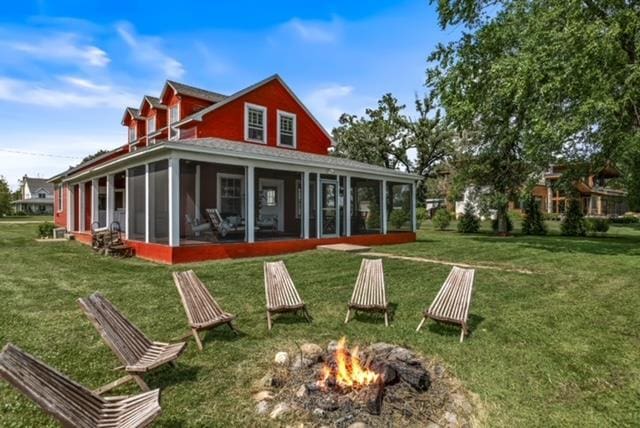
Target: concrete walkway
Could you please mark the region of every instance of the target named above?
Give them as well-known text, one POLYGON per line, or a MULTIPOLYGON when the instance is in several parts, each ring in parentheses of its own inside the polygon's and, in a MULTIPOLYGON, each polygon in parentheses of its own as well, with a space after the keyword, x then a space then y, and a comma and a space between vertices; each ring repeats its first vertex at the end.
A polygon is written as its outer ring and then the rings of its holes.
POLYGON ((404 256, 386 253, 376 252, 366 252, 359 255, 366 256, 384 257, 386 258, 425 263, 430 263, 474 269, 481 269, 494 270, 506 272, 511 272, 525 274, 533 274, 534 272, 525 269, 505 268, 493 265, 474 264, 458 263, 412 256, 404 256))

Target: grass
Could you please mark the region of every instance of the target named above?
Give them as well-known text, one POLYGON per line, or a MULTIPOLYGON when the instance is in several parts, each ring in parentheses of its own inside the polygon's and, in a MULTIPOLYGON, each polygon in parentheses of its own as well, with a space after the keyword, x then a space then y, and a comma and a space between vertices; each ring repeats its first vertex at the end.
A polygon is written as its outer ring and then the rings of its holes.
POLYGON ((47 221, 49 222, 53 222, 53 216, 49 215, 43 215, 21 216, 14 216, 8 215, 10 216, 0 216, 0 223, 5 222, 27 222, 25 221, 34 222, 43 222, 47 221))
MULTIPOLYGON (((472 391, 478 394, 486 411, 486 426, 632 426, 640 422, 640 365, 638 359, 640 344, 640 295, 637 277, 640 264, 640 234, 638 229, 617 226, 608 237, 567 238, 558 236, 497 238, 487 234, 461 235, 451 231, 422 230, 416 243, 376 248, 380 251, 459 262, 480 263, 532 270, 532 275, 479 269, 471 312, 472 335, 462 345, 458 343, 459 330, 430 324, 417 335, 414 331, 423 308, 432 300, 449 270, 449 266, 385 259, 385 270, 389 298, 396 310, 388 329, 378 317, 358 317, 347 325, 342 324, 360 261, 358 255, 311 251, 283 257, 315 320, 311 325, 296 317, 279 317, 271 334, 266 329, 261 259, 213 262, 190 265, 214 293, 224 308, 238 315, 237 325, 243 333, 237 338, 225 328, 208 333, 202 354, 191 342, 177 369, 162 370, 147 377, 151 386, 163 388, 163 414, 156 425, 163 427, 218 426, 259 426, 267 423, 254 415, 250 391, 252 383, 266 372, 275 352, 306 341, 322 343, 346 335, 353 342, 387 341, 406 346, 439 359, 472 391)), ((35 225, 0 225, 0 345, 10 341, 38 356, 85 385, 95 387, 114 379, 117 361, 78 308, 74 300, 99 289, 151 337, 163 341, 183 335, 187 323, 169 272, 188 266, 162 266, 134 259, 123 260, 100 257, 78 243, 35 244, 35 225)), ((2 382, 0 386, 0 425, 14 427, 55 426, 40 410, 2 382)), ((131 387, 122 389, 126 393, 137 392, 131 387)))

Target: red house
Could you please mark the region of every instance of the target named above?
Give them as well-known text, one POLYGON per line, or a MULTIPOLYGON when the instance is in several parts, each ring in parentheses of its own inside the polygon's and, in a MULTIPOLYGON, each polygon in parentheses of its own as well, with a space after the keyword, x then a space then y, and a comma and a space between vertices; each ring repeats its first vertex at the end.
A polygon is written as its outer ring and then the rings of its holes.
POLYGON ((345 242, 364 244, 400 243, 415 240, 415 191, 417 176, 402 172, 329 155, 332 138, 277 74, 231 95, 225 95, 171 81, 166 82, 159 97, 144 96, 139 108, 126 107, 122 123, 128 130, 128 144, 57 175, 49 180, 55 184, 55 223, 73 232, 80 241, 87 242, 92 228, 108 227, 117 222, 137 256, 167 263, 177 263, 211 259, 275 254, 314 248, 319 244, 345 242))

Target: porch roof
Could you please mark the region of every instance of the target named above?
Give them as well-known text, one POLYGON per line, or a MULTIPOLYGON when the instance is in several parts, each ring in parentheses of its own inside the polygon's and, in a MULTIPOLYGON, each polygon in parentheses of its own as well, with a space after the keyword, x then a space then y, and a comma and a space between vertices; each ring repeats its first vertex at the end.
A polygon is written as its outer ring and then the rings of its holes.
POLYGON ((200 139, 187 139, 174 141, 160 140, 153 145, 139 149, 113 160, 88 169, 75 176, 67 176, 64 180, 72 180, 82 175, 93 175, 100 170, 112 169, 127 161, 153 153, 159 154, 163 150, 179 152, 186 152, 224 156, 232 158, 289 164, 296 166, 331 169, 383 176, 387 178, 395 178, 405 180, 419 180, 420 176, 402 171, 396 170, 339 157, 309 153, 294 150, 238 141, 215 138, 204 138, 200 139))

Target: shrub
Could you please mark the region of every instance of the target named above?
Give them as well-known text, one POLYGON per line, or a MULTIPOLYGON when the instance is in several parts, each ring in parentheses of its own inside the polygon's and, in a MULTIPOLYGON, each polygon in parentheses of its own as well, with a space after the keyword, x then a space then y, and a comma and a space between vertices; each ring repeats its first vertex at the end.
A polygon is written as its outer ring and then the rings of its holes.
POLYGON ((568 201, 567 208, 564 219, 561 224, 561 233, 566 236, 583 236, 586 234, 585 223, 580 200, 578 199, 569 199, 568 201))
POLYGON ((604 217, 589 217, 585 219, 585 227, 587 232, 594 233, 606 233, 609 229, 609 225, 610 223, 608 218, 604 217))
POLYGON ((397 229, 401 229, 403 225, 411 219, 410 214, 407 210, 403 209, 395 209, 390 212, 389 221, 393 228, 397 229))
POLYGON ((43 222, 38 225, 38 233, 40 238, 52 238, 53 236, 53 232, 55 227, 53 223, 47 222, 43 222))
POLYGON ((640 218, 633 215, 625 214, 624 216, 610 219, 610 222, 616 224, 635 224, 640 223, 640 218))
POLYGON ((432 221, 435 228, 441 230, 445 230, 449 225, 451 221, 451 217, 449 213, 446 208, 442 207, 437 209, 434 214, 432 221))
POLYGON ((528 235, 545 235, 547 231, 543 215, 537 202, 534 197, 527 197, 524 202, 523 206, 522 233, 528 235))
MULTIPOLYGON (((510 215, 507 213, 505 213, 506 218, 507 232, 508 233, 510 233, 513 229, 513 222, 510 215)), ((498 232, 499 224, 498 220, 498 216, 496 215, 495 219, 493 219, 491 223, 493 232, 496 233, 498 232)))
POLYGON ((475 215, 475 211, 473 207, 468 201, 465 205, 463 214, 460 219, 457 226, 458 232, 463 233, 477 233, 480 228, 480 222, 479 218, 475 215))
POLYGON ((422 222, 427 219, 427 211, 425 207, 417 207, 416 210, 416 228, 420 230, 422 222))
POLYGON ((559 213, 543 213, 543 219, 546 221, 561 221, 562 219, 562 215, 559 213))

